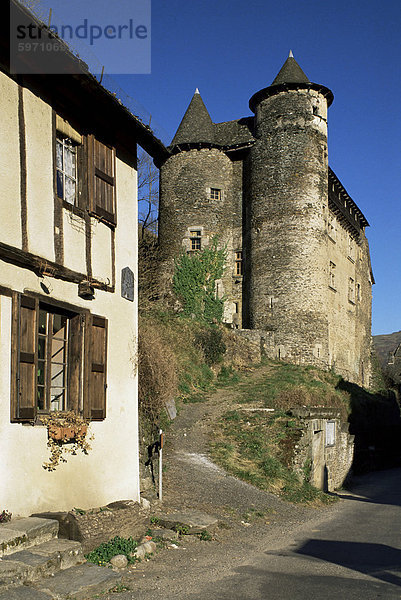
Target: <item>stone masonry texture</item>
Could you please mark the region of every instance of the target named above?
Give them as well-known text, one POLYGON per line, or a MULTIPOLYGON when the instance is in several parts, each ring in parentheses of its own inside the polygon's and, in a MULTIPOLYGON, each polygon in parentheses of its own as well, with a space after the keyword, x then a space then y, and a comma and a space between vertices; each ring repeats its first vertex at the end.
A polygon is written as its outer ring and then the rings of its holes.
POLYGON ((161 256, 160 286, 166 292, 171 285, 175 258, 183 251, 192 252, 192 236, 198 235, 203 249, 217 235, 220 245, 227 248, 227 260, 224 275, 216 285, 216 293, 225 300, 224 321, 235 329, 255 331, 260 338, 269 342, 262 345, 267 356, 301 364, 312 364, 327 369, 332 368, 351 381, 369 387, 371 371, 371 288, 373 280, 365 228, 368 224, 362 213, 328 165, 327 131, 327 109, 334 97, 328 88, 310 82, 293 57, 289 57, 272 85, 256 93, 249 102, 254 116, 218 124, 213 123, 197 90, 169 148, 170 155, 161 166, 160 179, 159 240, 161 256))

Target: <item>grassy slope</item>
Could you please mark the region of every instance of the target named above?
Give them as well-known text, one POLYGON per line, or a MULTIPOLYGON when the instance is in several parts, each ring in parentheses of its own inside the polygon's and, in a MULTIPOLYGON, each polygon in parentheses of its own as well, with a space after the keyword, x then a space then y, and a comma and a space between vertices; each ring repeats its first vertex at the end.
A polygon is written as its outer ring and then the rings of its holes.
MULTIPOLYGON (((397 417, 386 396, 377 396, 345 381, 339 376, 313 367, 287 364, 280 361, 267 361, 263 368, 264 376, 258 376, 258 369, 251 375, 235 373, 230 366, 222 363, 216 348, 216 339, 209 335, 212 328, 172 314, 160 312, 141 317, 153 326, 154 336, 162 340, 161 348, 168 349, 172 356, 167 365, 167 374, 160 373, 160 378, 162 389, 169 371, 176 370, 177 382, 174 395, 179 402, 202 402, 214 388, 222 385, 231 387, 233 391, 233 403, 241 405, 227 411, 215 426, 214 440, 210 447, 213 458, 230 473, 259 487, 279 494, 292 501, 327 501, 327 497, 307 484, 310 465, 305 464, 305 480, 301 483, 290 468, 294 447, 300 436, 300 423, 285 413, 289 409, 298 406, 321 406, 336 407, 346 420, 348 415, 357 440, 359 435, 366 446, 379 443, 374 438, 374 429, 382 418, 384 431, 388 426, 388 422, 397 417), (250 407, 257 408, 276 408, 274 413, 243 410, 250 407), (211 364, 210 356, 217 357, 215 364, 211 364)), ((157 369, 162 360, 156 358, 149 379, 154 381, 157 369)), ((383 384, 378 376, 378 389, 383 384)), ((158 396, 153 389, 152 398, 158 396)))
POLYGON ((303 367, 275 361, 266 361, 268 369, 264 377, 258 378, 253 377, 243 381, 236 399, 244 407, 225 413, 216 427, 214 440, 211 445, 211 452, 214 460, 232 474, 261 488, 280 495, 293 502, 327 502, 332 498, 313 488, 308 482, 310 465, 305 464, 304 473, 304 480, 300 481, 291 468, 294 449, 301 435, 300 421, 285 412, 296 406, 325 406, 336 407, 346 417, 349 411, 350 397, 346 391, 337 389, 341 377, 310 367, 303 367), (274 413, 254 409, 275 408, 274 413), (249 411, 250 406, 255 410, 249 411))

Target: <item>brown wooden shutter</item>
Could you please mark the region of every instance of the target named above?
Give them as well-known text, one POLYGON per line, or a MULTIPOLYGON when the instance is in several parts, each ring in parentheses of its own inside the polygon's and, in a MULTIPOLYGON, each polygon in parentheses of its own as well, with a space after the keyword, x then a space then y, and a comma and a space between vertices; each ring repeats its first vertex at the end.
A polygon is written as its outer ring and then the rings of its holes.
POLYGON ((116 204, 115 181, 115 149, 104 144, 98 141, 93 135, 88 135, 88 182, 90 207, 90 212, 104 219, 111 224, 116 224, 116 204))
POLYGON ((37 385, 37 355, 38 303, 37 299, 17 294, 14 294, 13 299, 12 351, 12 377, 13 381, 12 388, 12 420, 20 422, 31 421, 35 419, 36 413, 37 385))
POLYGON ((103 420, 106 416, 107 360, 107 320, 101 317, 90 315, 88 318, 88 325, 86 339, 86 400, 84 408, 84 415, 92 420, 103 420))

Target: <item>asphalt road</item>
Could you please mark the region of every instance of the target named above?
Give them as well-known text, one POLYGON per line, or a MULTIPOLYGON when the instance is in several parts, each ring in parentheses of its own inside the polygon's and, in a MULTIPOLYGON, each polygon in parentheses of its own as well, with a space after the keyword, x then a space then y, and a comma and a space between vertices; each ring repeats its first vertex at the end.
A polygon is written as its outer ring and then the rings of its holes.
POLYGON ((269 534, 263 530, 255 531, 253 527, 224 545, 210 542, 168 552, 168 559, 152 561, 140 569, 132 583, 131 592, 113 595, 114 600, 139 598, 143 600, 154 598, 185 600, 309 600, 319 599, 364 600, 401 598, 401 537, 400 533, 401 501, 401 468, 367 475, 356 480, 351 492, 342 493, 342 500, 332 508, 301 524, 289 526, 279 525, 269 534))
POLYGON ((306 600, 318 598, 372 600, 378 598, 401 598, 401 508, 401 471, 397 470, 377 473, 359 479, 358 485, 353 488, 353 495, 345 495, 345 501, 333 519, 321 522, 317 528, 311 524, 294 539, 279 548, 268 550, 258 556, 253 556, 252 564, 234 567, 231 575, 202 590, 202 594, 195 594, 187 597, 194 600, 198 598, 212 598, 216 600, 226 600, 235 598, 281 600, 293 599, 306 600))

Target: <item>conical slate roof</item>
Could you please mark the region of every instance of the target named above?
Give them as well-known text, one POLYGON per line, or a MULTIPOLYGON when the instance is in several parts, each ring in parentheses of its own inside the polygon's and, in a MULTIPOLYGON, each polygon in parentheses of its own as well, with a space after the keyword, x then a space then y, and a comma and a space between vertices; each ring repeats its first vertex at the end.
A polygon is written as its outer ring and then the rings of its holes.
POLYGON ((198 143, 196 142, 210 143, 214 143, 214 133, 212 121, 199 92, 197 88, 176 133, 172 141, 171 146, 186 143, 198 143))
POLYGON ((301 68, 298 64, 293 56, 291 50, 289 55, 278 74, 274 80, 271 85, 275 85, 287 83, 311 83, 307 77, 301 68))
POLYGON ((249 105, 250 109, 255 112, 257 105, 264 100, 282 91, 286 91, 289 89, 313 89, 324 95, 327 101, 329 107, 333 100, 333 94, 330 89, 322 85, 311 82, 305 74, 294 58, 291 50, 289 55, 272 84, 268 87, 258 91, 250 98, 249 105))

